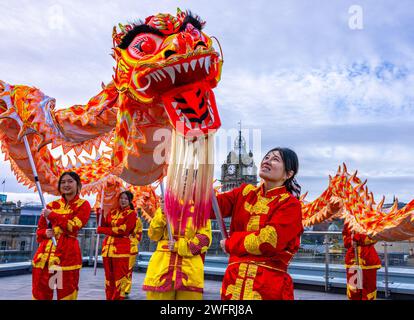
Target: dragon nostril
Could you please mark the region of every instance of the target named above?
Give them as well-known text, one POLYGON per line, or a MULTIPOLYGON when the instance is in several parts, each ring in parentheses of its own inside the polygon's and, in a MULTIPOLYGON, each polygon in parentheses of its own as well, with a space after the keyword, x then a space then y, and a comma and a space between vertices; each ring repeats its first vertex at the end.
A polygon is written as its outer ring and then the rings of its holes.
POLYGON ((178 52, 171 50, 166 50, 164 54, 164 56, 166 59, 172 55, 176 54, 178 52))
POLYGON ((188 102, 183 98, 177 98, 176 96, 175 101, 181 103, 185 104, 188 102))

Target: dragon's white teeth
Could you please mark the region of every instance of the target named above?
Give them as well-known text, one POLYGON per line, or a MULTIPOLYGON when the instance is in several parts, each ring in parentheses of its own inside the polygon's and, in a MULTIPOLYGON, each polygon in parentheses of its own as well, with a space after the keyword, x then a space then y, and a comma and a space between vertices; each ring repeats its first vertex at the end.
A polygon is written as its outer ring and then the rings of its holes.
POLYGON ((181 114, 181 115, 179 119, 180 121, 184 121, 185 118, 184 115, 181 114))
POLYGON ((194 61, 193 59, 190 63, 190 65, 193 71, 195 71, 195 67, 197 63, 197 62, 196 58, 194 61))
POLYGON ((202 129, 207 128, 207 126, 204 120, 203 119, 201 126, 202 129))
POLYGON ((178 102, 172 102, 172 105, 174 109, 176 109, 178 104, 178 102))
POLYGON ((188 70, 189 64, 187 63, 183 63, 183 67, 185 72, 189 71, 188 70))
POLYGON ((188 118, 185 117, 185 121, 188 127, 191 128, 191 124, 188 118))
POLYGON ((181 109, 176 109, 176 112, 178 116, 180 116, 182 112, 181 109))
POLYGON ((194 125, 194 129, 199 129, 200 126, 199 123, 195 123, 194 125))
POLYGON ((208 75, 210 70, 211 57, 209 56, 208 55, 205 59, 205 69, 207 73, 208 75))
POLYGON ((166 78, 166 76, 162 70, 159 70, 157 71, 159 75, 160 74, 163 78, 166 78))
POLYGON ((211 106, 209 101, 207 102, 207 106, 211 119, 211 120, 209 124, 209 126, 213 124, 215 117, 214 119, 214 114, 211 106))
POLYGON ((178 73, 181 73, 181 66, 178 64, 174 66, 178 73))
POLYGON ((198 60, 199 62, 200 68, 204 67, 203 66, 203 62, 204 64, 205 57, 203 57, 198 60))
POLYGON ((210 106, 208 106, 208 109, 210 113, 210 116, 212 120, 213 123, 214 121, 214 115, 212 110, 210 106))
POLYGON ((154 72, 150 74, 151 78, 152 76, 156 82, 160 82, 158 81, 161 80, 161 78, 158 74, 157 72, 154 72))
POLYGON ((165 72, 167 72, 171 79, 173 85, 175 82, 175 72, 173 67, 167 67, 163 70, 165 70, 165 72))
POLYGON ((162 81, 162 78, 160 74, 156 71, 155 73, 154 71, 154 73, 159 81, 162 81))
POLYGON ((214 123, 213 122, 211 119, 208 124, 208 126, 210 126, 214 123))

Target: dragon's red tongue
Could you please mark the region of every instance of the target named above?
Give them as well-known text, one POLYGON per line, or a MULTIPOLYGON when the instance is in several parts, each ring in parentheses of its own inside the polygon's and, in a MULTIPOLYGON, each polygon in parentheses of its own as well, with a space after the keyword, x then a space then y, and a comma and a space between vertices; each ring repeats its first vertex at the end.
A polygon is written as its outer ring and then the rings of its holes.
POLYGON ((221 125, 216 106, 213 91, 207 86, 198 84, 177 89, 167 93, 161 96, 173 127, 180 133, 187 136, 199 136, 204 135, 218 129, 221 125))

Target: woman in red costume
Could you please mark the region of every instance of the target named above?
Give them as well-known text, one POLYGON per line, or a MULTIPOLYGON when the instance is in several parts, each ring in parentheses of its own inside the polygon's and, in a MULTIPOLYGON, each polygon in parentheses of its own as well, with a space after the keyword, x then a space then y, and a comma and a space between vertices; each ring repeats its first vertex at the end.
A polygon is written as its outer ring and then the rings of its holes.
POLYGON ((344 224, 343 233, 344 246, 347 250, 345 258, 345 262, 347 277, 347 297, 351 300, 375 300, 377 293, 377 270, 381 268, 381 261, 375 248, 376 241, 363 234, 357 233, 351 231, 348 224, 344 224))
POLYGON ((237 188, 218 195, 218 201, 223 217, 231 217, 230 234, 229 238, 220 242, 224 251, 230 255, 228 266, 224 276, 221 293, 222 300, 246 300, 260 299, 267 300, 288 300, 294 298, 292 280, 287 271, 289 263, 300 246, 300 237, 303 232, 301 206, 298 198, 300 194, 300 186, 296 183, 295 176, 298 171, 298 159, 295 152, 287 148, 276 148, 269 151, 261 162, 259 174, 263 182, 257 187, 252 185, 244 184, 237 188))
POLYGON ((105 288, 107 300, 123 300, 125 297, 125 293, 129 284, 129 269, 131 246, 131 242, 130 235, 133 234, 136 225, 137 217, 132 203, 133 195, 130 191, 125 191, 120 193, 118 200, 119 205, 116 209, 112 209, 109 214, 104 213, 101 225, 97 229, 97 233, 105 234, 106 236, 103 242, 102 251, 103 262, 105 271, 105 288))
MULTIPOLYGON (((381 261, 375 248, 376 241, 363 234, 354 232, 352 230, 347 222, 345 222, 342 233, 343 237, 344 246, 347 250, 345 257, 345 261, 347 284, 347 297, 351 300, 376 300, 377 288, 376 282, 377 274, 377 270, 381 268, 381 261)), ((343 210, 343 201, 338 198, 332 198, 330 203, 328 203, 328 209, 334 216, 341 210, 343 210)))
POLYGON ((54 201, 48 204, 46 209, 43 209, 38 225, 38 228, 36 233, 39 246, 33 258, 32 281, 32 293, 33 299, 40 300, 53 300, 54 289, 57 288, 57 300, 77 300, 79 277, 79 272, 82 266, 82 257, 77 236, 80 229, 88 222, 91 209, 90 204, 85 200, 79 198, 79 194, 81 190, 81 181, 79 176, 73 172, 65 172, 60 177, 58 184, 58 190, 62 196, 61 199, 54 201), (52 237, 55 237, 57 244, 56 247, 52 241, 52 237), (46 217, 50 221, 48 226, 46 217))

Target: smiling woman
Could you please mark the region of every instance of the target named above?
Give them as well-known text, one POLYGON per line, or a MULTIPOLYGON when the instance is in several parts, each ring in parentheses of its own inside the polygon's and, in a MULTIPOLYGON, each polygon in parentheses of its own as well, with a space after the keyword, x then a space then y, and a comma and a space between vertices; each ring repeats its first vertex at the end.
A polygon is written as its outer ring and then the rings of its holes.
POLYGON ((293 299, 293 282, 287 271, 289 263, 299 248, 300 242, 300 236, 303 232, 301 206, 297 198, 300 194, 300 187, 294 179, 298 171, 298 159, 295 152, 287 148, 274 148, 268 152, 262 161, 259 174, 263 182, 257 187, 245 184, 238 188, 218 195, 218 203, 224 217, 232 217, 229 238, 221 241, 222 249, 230 255, 229 263, 224 276, 222 287, 222 299, 243 300, 261 299, 270 300, 284 300, 293 299))
POLYGON ((61 175, 58 184, 58 189, 60 194, 64 197, 66 201, 69 201, 73 199, 76 195, 80 193, 82 186, 80 179, 80 177, 74 172, 65 172, 65 173, 61 175))
POLYGON ((267 153, 262 161, 259 176, 262 178, 266 188, 269 189, 280 186, 285 186, 287 190, 297 198, 299 198, 301 189, 300 185, 296 181, 295 177, 298 172, 299 166, 298 158, 295 152, 290 149, 277 147, 271 150, 267 153))
POLYGON ((60 176, 58 184, 58 190, 63 198, 49 203, 45 209, 43 209, 36 233, 39 246, 33 258, 32 283, 32 293, 33 299, 40 300, 53 300, 53 293, 56 287, 58 300, 76 300, 78 294, 79 272, 82 266, 82 258, 77 235, 81 228, 86 225, 89 219, 91 208, 89 202, 78 197, 82 187, 80 178, 75 172, 65 172, 60 176), (56 247, 52 241, 52 237, 56 238, 56 247))

